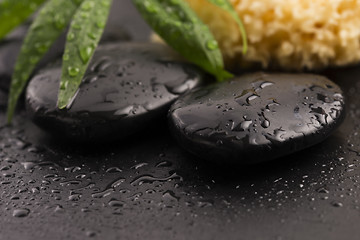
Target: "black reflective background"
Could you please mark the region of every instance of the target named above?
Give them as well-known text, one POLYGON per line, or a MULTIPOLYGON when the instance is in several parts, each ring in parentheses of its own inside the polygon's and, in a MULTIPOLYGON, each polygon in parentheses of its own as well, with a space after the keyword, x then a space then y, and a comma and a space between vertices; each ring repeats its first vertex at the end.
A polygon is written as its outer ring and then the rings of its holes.
MULTIPOLYGON (((360 66, 342 69, 328 70, 324 73, 342 87, 347 98, 347 116, 341 127, 325 142, 303 151, 269 163, 249 167, 229 168, 214 165, 192 157, 178 147, 167 131, 165 119, 142 133, 123 141, 105 145, 86 146, 70 145, 51 138, 28 121, 22 109, 17 115, 13 127, 5 127, 5 92, 0 93, 1 124, 0 137, 0 239, 276 239, 358 239, 360 214, 360 168, 359 104, 360 100, 360 66)), ((119 10, 112 16, 119 18, 119 23, 128 27, 136 39, 145 39, 148 32, 127 0, 115 0, 114 11, 119 10)))

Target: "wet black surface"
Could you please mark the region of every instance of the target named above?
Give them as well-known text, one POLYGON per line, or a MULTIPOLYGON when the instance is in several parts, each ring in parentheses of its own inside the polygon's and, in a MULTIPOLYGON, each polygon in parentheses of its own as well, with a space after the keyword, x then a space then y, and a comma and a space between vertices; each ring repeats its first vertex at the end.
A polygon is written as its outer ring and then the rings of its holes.
POLYGON ((42 71, 31 80, 26 92, 26 105, 30 116, 37 125, 56 136, 80 142, 103 142, 126 137, 153 125, 157 121, 165 116, 171 104, 182 94, 200 85, 204 74, 196 67, 183 61, 180 56, 164 45, 153 43, 133 43, 108 44, 100 46, 96 51, 74 100, 66 110, 59 110, 57 106, 57 96, 62 69, 59 64, 42 71))
MULTIPOLYGON (((335 133, 324 142, 311 148, 272 162, 253 166, 227 169, 204 162, 192 157, 178 147, 167 131, 154 129, 127 140, 109 145, 88 148, 63 144, 50 139, 27 119, 23 111, 17 114, 13 128, 0 127, 0 239, 188 239, 358 239, 360 214, 360 168, 359 110, 360 94, 360 65, 352 68, 329 70, 326 74, 342 87, 347 98, 347 113, 345 121, 335 133)), ((4 123, 4 111, 1 109, 0 120, 4 123)), ((158 125, 165 126, 165 120, 158 125)))
POLYGON ((345 114, 344 107, 344 99, 341 89, 334 83, 322 76, 309 74, 276 74, 254 73, 238 77, 231 81, 214 84, 194 90, 179 99, 172 105, 169 115, 169 123, 174 136, 185 149, 206 160, 211 160, 220 164, 251 164, 268 161, 303 149, 323 141, 341 124, 345 114))

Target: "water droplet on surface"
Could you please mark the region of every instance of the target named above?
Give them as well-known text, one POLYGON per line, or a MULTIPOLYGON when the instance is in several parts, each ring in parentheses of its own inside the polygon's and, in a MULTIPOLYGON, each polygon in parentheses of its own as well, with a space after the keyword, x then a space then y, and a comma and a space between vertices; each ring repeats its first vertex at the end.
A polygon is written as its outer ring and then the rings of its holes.
POLYGON ((75 39, 75 34, 73 32, 69 32, 71 33, 68 33, 67 38, 68 41, 71 41, 75 39))
POLYGON ((87 12, 81 12, 80 14, 83 19, 86 19, 90 17, 90 14, 87 12))
POLYGON ((206 46, 209 50, 213 50, 218 49, 218 44, 216 40, 210 40, 206 42, 206 46))
POLYGON ((214 203, 213 202, 212 200, 207 200, 205 201, 198 201, 197 205, 199 206, 197 207, 203 208, 208 207, 212 207, 214 203))
POLYGON ((13 216, 16 217, 20 218, 25 217, 27 217, 29 215, 30 211, 30 210, 25 208, 21 208, 19 209, 15 209, 13 212, 13 216))
POLYGON ((327 193, 325 194, 329 193, 329 189, 328 191, 325 187, 321 187, 316 190, 318 193, 327 193))
POLYGON ((177 201, 175 202, 179 201, 180 198, 176 196, 174 192, 170 190, 164 192, 162 197, 164 197, 162 198, 168 201, 177 201))
POLYGON ((55 212, 59 213, 64 212, 64 210, 62 206, 61 205, 57 205, 54 210, 55 212))
POLYGON ((81 194, 73 194, 68 197, 69 201, 79 201, 82 196, 81 194))
POLYGON ((70 77, 75 77, 79 74, 80 70, 79 68, 75 67, 68 67, 68 73, 70 77))
POLYGON ((107 22, 101 21, 97 21, 96 24, 97 27, 101 29, 103 29, 105 27, 106 23, 107 22))
POLYGON ((93 40, 95 40, 97 38, 95 34, 93 32, 89 32, 91 33, 88 33, 88 37, 92 39, 93 40))
POLYGON ((270 126, 270 122, 269 121, 265 119, 266 120, 262 121, 261 126, 264 128, 268 128, 270 126))
POLYGON ((113 199, 109 201, 108 205, 111 207, 123 207, 125 205, 124 202, 116 200, 117 199, 113 199))
POLYGON ((81 7, 81 10, 84 11, 90 11, 93 7, 94 9, 94 2, 88 1, 86 2, 84 2, 81 7))
POLYGON ((112 194, 115 190, 112 188, 108 189, 107 189, 101 192, 98 192, 91 195, 94 198, 103 198, 108 196, 112 194))
POLYGON ((148 165, 148 163, 143 162, 145 163, 141 163, 134 165, 136 166, 131 167, 131 168, 136 170, 143 167, 148 165))
POLYGON ((69 54, 65 53, 64 53, 62 58, 64 61, 68 61, 70 57, 69 54))
POLYGON ((36 43, 35 46, 36 50, 40 53, 42 54, 46 52, 48 49, 50 44, 48 43, 36 43))
POLYGON ((162 177, 155 177, 151 175, 143 175, 139 177, 138 177, 130 183, 134 186, 135 185, 141 185, 145 183, 152 183, 156 181, 162 182, 167 181, 174 179, 180 179, 180 181, 182 181, 182 177, 177 174, 178 173, 174 173, 170 175, 171 176, 160 178, 162 177))
POLYGON ((90 59, 93 53, 94 49, 92 46, 87 46, 89 47, 83 47, 79 49, 80 56, 83 62, 83 63, 87 63, 90 59))
POLYGON ((85 233, 87 237, 91 238, 96 236, 96 232, 89 230, 88 229, 85 233))
POLYGON ((64 19, 61 15, 55 15, 54 18, 54 24, 57 29, 63 29, 65 27, 66 23, 64 19))
POLYGON ((145 0, 144 3, 144 5, 146 9, 148 12, 153 14, 157 13, 158 9, 157 8, 152 2, 145 0))
POLYGON ((260 88, 264 89, 264 88, 274 85, 274 83, 270 82, 263 82, 260 86, 260 88))
POLYGON ((36 56, 32 56, 32 58, 31 56, 29 60, 30 62, 30 63, 34 64, 39 63, 37 62, 41 59, 40 58, 36 56))
POLYGON ((38 167, 38 164, 34 162, 23 162, 22 161, 21 166, 22 164, 25 169, 26 170, 30 170, 36 167, 37 165, 38 167))
POLYGON ((123 171, 119 168, 117 167, 116 167, 111 167, 107 169, 106 172, 107 173, 118 173, 123 171))
POLYGON ((156 167, 171 167, 172 165, 173 164, 169 161, 162 161, 158 163, 157 162, 156 167))
POLYGON ((332 202, 331 205, 335 207, 343 207, 343 204, 340 202, 332 202))
POLYGON ((110 186, 111 188, 115 188, 120 186, 123 182, 125 182, 126 179, 121 177, 121 178, 118 179, 111 183, 110 186))
POLYGON ((82 29, 81 25, 75 22, 74 21, 71 25, 72 28, 77 30, 81 30, 82 29))

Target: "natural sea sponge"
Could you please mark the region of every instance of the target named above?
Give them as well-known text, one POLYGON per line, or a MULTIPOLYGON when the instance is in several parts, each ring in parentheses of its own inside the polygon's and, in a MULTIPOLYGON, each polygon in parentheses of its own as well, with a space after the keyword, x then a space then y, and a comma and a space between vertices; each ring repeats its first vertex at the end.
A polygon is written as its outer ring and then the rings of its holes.
POLYGON ((205 0, 186 0, 201 18, 210 28, 218 42, 223 54, 228 68, 249 65, 259 64, 264 68, 278 68, 294 70, 305 69, 317 69, 329 66, 341 66, 360 62, 360 0, 230 0, 245 26, 247 32, 249 44, 248 54, 242 56, 242 39, 237 25, 229 14, 205 0))

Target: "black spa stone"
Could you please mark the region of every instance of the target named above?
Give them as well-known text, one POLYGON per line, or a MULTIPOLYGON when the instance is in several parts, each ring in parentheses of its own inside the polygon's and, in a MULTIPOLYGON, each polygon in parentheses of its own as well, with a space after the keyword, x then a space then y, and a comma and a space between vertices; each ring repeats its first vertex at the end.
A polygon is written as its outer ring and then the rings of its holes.
POLYGON ((322 76, 303 74, 273 74, 257 73, 238 77, 231 81, 212 85, 188 93, 175 102, 170 109, 169 116, 170 127, 173 134, 184 148, 203 159, 215 161, 221 164, 229 163, 234 164, 250 164, 268 161, 307 148, 324 140, 339 126, 344 117, 344 101, 341 89, 334 83, 322 76))
POLYGON ((26 106, 31 117, 37 125, 58 137, 63 137, 81 142, 102 142, 122 138, 144 129, 149 129, 160 119, 165 119, 166 114, 172 102, 182 94, 199 85, 203 74, 194 66, 183 62, 170 48, 160 44, 146 43, 125 43, 119 44, 104 45, 98 48, 91 62, 75 99, 68 110, 59 110, 56 106, 57 94, 59 86, 61 71, 59 64, 44 70, 32 79, 27 89, 26 96, 26 106))

